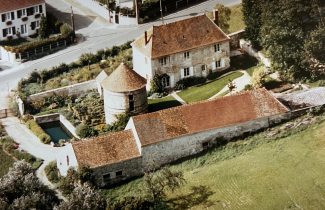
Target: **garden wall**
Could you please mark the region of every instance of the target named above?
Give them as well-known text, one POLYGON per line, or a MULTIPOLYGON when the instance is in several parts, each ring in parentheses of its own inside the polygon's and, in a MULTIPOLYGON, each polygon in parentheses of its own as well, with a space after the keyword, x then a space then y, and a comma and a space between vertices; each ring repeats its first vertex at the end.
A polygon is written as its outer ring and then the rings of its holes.
POLYGON ((59 118, 60 121, 65 127, 75 138, 80 139, 80 138, 76 133, 76 128, 62 115, 60 115, 59 118))
POLYGON ((241 39, 240 42, 240 48, 242 49, 249 54, 249 55, 254 57, 260 61, 262 61, 266 67, 270 67, 271 65, 271 64, 268 58, 265 57, 262 53, 255 50, 250 43, 245 41, 246 40, 241 39))
POLYGON ((59 121, 60 119, 60 114, 58 113, 54 113, 56 114, 51 114, 39 116, 34 116, 34 119, 37 124, 47 123, 50 122, 59 121))
POLYGON ((16 97, 16 101, 18 105, 19 111, 21 116, 25 115, 24 114, 25 109, 24 108, 24 104, 22 100, 18 97, 16 97))
POLYGON ((12 64, 15 63, 16 59, 16 54, 5 50, 4 47, 0 46, 0 59, 7 62, 12 63, 12 64))
POLYGON ((49 97, 56 95, 74 95, 76 96, 86 92, 90 90, 97 89, 97 85, 96 80, 91 80, 89 81, 72 85, 47 91, 35 94, 29 96, 27 100, 30 103, 43 100, 44 99, 42 98, 49 97))
POLYGON ((245 34, 245 30, 242 30, 229 34, 228 35, 230 39, 230 47, 231 49, 235 49, 240 48, 240 39, 243 39, 245 34))

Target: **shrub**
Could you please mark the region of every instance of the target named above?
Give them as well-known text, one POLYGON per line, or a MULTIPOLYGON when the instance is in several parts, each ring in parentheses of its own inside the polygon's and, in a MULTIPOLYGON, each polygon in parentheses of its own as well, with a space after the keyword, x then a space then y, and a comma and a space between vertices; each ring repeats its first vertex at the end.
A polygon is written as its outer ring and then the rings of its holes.
POLYGON ((259 88, 263 86, 265 83, 265 76, 266 76, 264 72, 265 68, 264 66, 261 66, 259 67, 255 70, 251 79, 252 86, 255 88, 259 88))
POLYGON ((53 161, 49 163, 44 169, 46 175, 49 181, 53 183, 58 183, 60 180, 59 171, 57 167, 57 162, 55 161, 53 161))
POLYGON ((182 90, 188 87, 196 85, 205 83, 206 82, 206 78, 202 77, 188 77, 190 78, 185 78, 181 80, 176 83, 175 89, 180 90, 182 90))
POLYGON ((93 129, 88 126, 84 124, 81 124, 77 126, 76 130, 76 134, 82 138, 87 138, 92 136, 92 133, 93 129))
POLYGON ((50 143, 51 139, 49 135, 45 133, 43 129, 33 120, 30 120, 26 122, 26 127, 30 129, 40 140, 41 142, 46 144, 50 143))
POLYGON ((61 23, 60 30, 61 34, 64 35, 68 35, 72 34, 73 31, 71 27, 66 23, 62 25, 61 23))
POLYGON ((149 210, 153 208, 154 207, 154 203, 145 199, 141 198, 130 197, 126 197, 122 199, 114 202, 115 203, 109 203, 106 209, 107 210, 140 210, 138 209, 145 210, 149 210))

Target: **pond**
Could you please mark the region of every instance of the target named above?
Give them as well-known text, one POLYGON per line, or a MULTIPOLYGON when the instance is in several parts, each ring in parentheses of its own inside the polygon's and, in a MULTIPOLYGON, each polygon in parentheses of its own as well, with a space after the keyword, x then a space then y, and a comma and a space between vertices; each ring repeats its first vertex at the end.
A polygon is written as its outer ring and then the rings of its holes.
POLYGON ((46 133, 51 137, 52 142, 57 143, 62 139, 67 140, 72 138, 73 137, 70 133, 64 126, 60 121, 53 121, 55 122, 44 123, 40 124, 40 126, 44 131, 46 133))

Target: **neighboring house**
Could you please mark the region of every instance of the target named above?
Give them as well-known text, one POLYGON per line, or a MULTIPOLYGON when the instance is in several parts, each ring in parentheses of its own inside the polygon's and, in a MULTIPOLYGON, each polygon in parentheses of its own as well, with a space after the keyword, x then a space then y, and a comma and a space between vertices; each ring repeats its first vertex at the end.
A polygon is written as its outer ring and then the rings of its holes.
POLYGON ((217 26, 218 16, 218 12, 214 11, 215 21, 210 20, 206 15, 202 15, 179 21, 159 26, 154 26, 146 32, 139 38, 132 43, 133 55, 133 66, 134 70, 148 81, 146 89, 150 89, 150 80, 157 74, 166 76, 162 78, 163 86, 173 88, 179 80, 193 76, 202 77, 206 77, 210 71, 220 71, 230 67, 230 48, 229 44, 230 38, 217 26))
POLYGON ((35 34, 37 29, 40 27, 40 20, 42 14, 46 15, 46 8, 44 0, 1 0, 0 7, 0 15, 1 19, 0 26, 0 41, 3 40, 18 38, 16 33, 20 33, 22 37, 30 35, 35 34))
POLYGON ((67 171, 70 166, 77 167, 82 164, 88 165, 94 172, 98 181, 105 183, 113 183, 134 176, 141 175, 144 169, 154 164, 158 167, 164 164, 169 163, 180 158, 189 156, 198 153, 214 144, 256 131, 270 126, 290 117, 290 111, 265 89, 258 89, 226 97, 180 106, 151 113, 135 116, 130 119, 124 131, 122 131, 70 144, 61 152, 57 158, 57 166, 60 171, 61 175, 66 175, 67 171))

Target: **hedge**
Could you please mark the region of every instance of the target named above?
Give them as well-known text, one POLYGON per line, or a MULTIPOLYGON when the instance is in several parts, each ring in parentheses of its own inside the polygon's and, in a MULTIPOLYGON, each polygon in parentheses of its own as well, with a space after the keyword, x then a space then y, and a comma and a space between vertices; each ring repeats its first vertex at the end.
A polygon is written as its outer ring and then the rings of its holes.
POLYGON ((28 122, 27 120, 26 127, 28 128, 39 138, 42 143, 46 144, 50 143, 51 139, 51 138, 48 134, 47 135, 44 131, 34 120, 29 120, 28 122))

